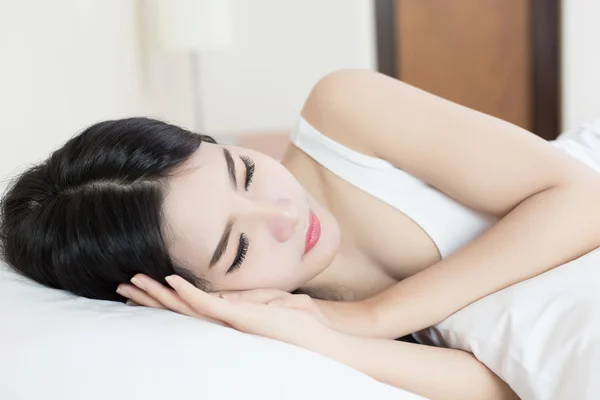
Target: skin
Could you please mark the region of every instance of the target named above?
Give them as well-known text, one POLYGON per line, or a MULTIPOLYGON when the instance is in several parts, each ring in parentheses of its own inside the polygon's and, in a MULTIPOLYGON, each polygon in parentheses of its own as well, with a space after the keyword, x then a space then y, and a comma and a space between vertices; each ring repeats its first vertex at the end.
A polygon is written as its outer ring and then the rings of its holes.
MULTIPOLYGON (((294 146, 290 145, 281 163, 262 153, 239 147, 203 143, 202 147, 171 177, 165 203, 166 227, 169 249, 174 258, 198 276, 208 280, 214 291, 236 291, 263 288, 274 288, 289 292, 299 289, 315 298, 345 300, 365 299, 442 259, 431 238, 411 219, 341 180, 294 146), (305 254, 305 241, 310 209, 315 213, 321 223, 321 235, 315 247, 305 254), (210 261, 229 220, 234 220, 226 251, 216 264, 209 268, 210 261), (237 270, 227 274, 237 253, 241 232, 249 238, 249 249, 243 262, 237 270), (225 160, 224 149, 229 151, 235 164, 237 187, 232 183, 225 160), (251 183, 246 190, 246 166, 240 157, 250 157, 255 167, 251 183), (374 240, 368 238, 370 231, 385 231, 389 234, 374 240), (354 209, 366 210, 357 216, 354 209)), ((352 144, 350 139, 343 136, 334 139, 368 154, 366 148, 352 144)), ((309 98, 302 116, 310 122, 314 121, 309 98)))
POLYGON ((200 149, 183 165, 170 180, 164 208, 167 217, 168 245, 170 253, 179 263, 185 265, 196 275, 208 280, 215 291, 271 288, 292 291, 304 286, 329 266, 339 251, 340 235, 338 223, 334 216, 309 193, 284 165, 261 153, 238 147, 203 143, 200 149), (316 247, 305 254, 305 239, 311 208, 321 221, 322 233, 316 247), (239 238, 242 233, 248 238, 248 251, 238 268, 229 272, 239 248, 239 238), (229 222, 233 222, 225 250, 219 260, 211 266, 211 260, 229 222), (241 157, 251 160, 255 170, 250 183, 246 178, 246 166, 241 157), (230 175, 226 161, 225 150, 229 152, 235 168, 235 184, 230 175))
POLYGON ((170 179, 165 208, 165 227, 172 256, 212 284, 214 292, 225 298, 207 295, 173 276, 170 290, 140 274, 129 285, 121 285, 118 292, 140 305, 168 309, 198 318, 207 318, 235 328, 301 346, 346 363, 382 381, 434 399, 494 399, 517 398, 507 385, 468 353, 389 340, 434 324, 478 299, 578 257, 600 245, 600 218, 596 205, 600 190, 598 174, 535 136, 515 126, 446 101, 379 74, 365 71, 342 71, 323 78, 311 91, 301 115, 325 136, 364 154, 384 159, 470 207, 500 218, 496 225, 456 253, 442 260, 435 244, 427 234, 407 216, 336 177, 293 145, 280 163, 248 149, 206 144, 170 179), (310 208, 322 223, 321 240, 305 255, 303 246, 310 208), (208 268, 213 252, 229 219, 235 219, 227 248, 219 262, 208 268), (241 232, 249 238, 249 248, 242 267, 228 274, 241 232), (237 188, 230 182, 223 149, 229 150, 236 165, 237 188), (239 156, 252 158, 255 172, 252 183, 246 191, 245 166, 239 156), (464 143, 477 143, 477 152, 465 148, 464 143), (312 297, 287 293, 299 288, 312 297), (346 301, 320 301, 312 298, 346 301))

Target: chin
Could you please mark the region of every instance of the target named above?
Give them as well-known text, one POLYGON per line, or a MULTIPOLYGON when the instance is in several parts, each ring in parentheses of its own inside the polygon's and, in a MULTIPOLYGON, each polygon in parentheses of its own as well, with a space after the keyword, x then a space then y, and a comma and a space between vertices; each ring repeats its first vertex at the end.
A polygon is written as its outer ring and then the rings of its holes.
POLYGON ((297 287, 299 288, 303 287, 308 284, 328 269, 328 268, 332 263, 338 253, 337 248, 332 247, 327 249, 329 251, 321 253, 317 259, 313 259, 310 265, 303 265, 304 269, 309 272, 305 280, 297 287))

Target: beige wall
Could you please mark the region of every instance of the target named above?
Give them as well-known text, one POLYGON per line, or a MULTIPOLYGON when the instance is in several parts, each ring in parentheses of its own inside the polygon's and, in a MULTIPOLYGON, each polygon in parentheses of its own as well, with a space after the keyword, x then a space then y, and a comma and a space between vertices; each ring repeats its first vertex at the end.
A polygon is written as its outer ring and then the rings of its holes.
POLYGON ((563 126, 565 130, 577 126, 579 122, 600 117, 600 0, 562 0, 562 43, 563 47, 562 68, 562 96, 563 126))
POLYGON ((184 123, 189 122, 191 109, 181 83, 175 78, 168 92, 155 76, 187 76, 187 60, 178 59, 166 60, 142 54, 136 21, 137 16, 135 2, 126 0, 104 0, 100 1, 80 0, 22 0, 16 1, 2 0, 0 12, 0 163, 1 190, 7 175, 15 172, 21 165, 41 159, 84 126, 99 120, 139 114, 158 115, 184 123), (165 92, 169 95, 168 102, 159 102, 165 92), (151 63, 143 65, 143 58, 150 58, 151 63))
POLYGON ((372 0, 234 0, 233 20, 235 29, 233 46, 227 50, 200 55, 201 94, 205 105, 205 128, 212 132, 267 131, 289 129, 297 117, 303 102, 314 82, 326 73, 343 68, 376 68, 376 49, 372 0))
MULTIPOLYGON (((165 53, 153 47, 141 33, 139 5, 144 6, 144 0, 0 0, 0 191, 6 178, 24 165, 41 159, 80 129, 98 120, 133 115, 158 116, 189 127, 193 123, 189 59, 186 55, 165 53)), ((247 132, 284 132, 291 127, 312 84, 322 75, 337 68, 352 67, 375 68, 375 49, 372 0, 234 0, 234 43, 231 48, 201 55, 199 69, 201 80, 200 92, 204 107, 204 129, 210 133, 247 132)), ((563 121, 566 129, 600 114, 600 24, 600 2, 593 0, 564 0, 563 8, 563 121)))
MULTIPOLYGON (((134 115, 158 116, 189 127, 193 124, 189 56, 167 53, 150 44, 145 34, 145 0, 0 0, 0 184, 0 191, 4 186, 4 180, 26 164, 38 161, 82 128, 98 120, 134 115)), ((204 129, 214 134, 225 132, 285 131, 291 126, 312 84, 324 73, 343 67, 374 67, 375 63, 372 17, 372 0, 234 0, 235 37, 233 46, 225 50, 203 54, 200 58, 201 96, 204 107, 204 129)))

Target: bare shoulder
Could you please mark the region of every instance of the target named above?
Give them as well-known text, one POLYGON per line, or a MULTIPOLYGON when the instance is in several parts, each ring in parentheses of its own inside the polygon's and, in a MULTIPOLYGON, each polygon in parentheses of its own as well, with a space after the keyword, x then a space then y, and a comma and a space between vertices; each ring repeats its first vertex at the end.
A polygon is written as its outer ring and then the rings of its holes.
MULTIPOLYGON (((302 109, 302 117, 321 133, 340 143, 353 149, 369 155, 374 155, 372 141, 376 138, 368 130, 354 129, 348 116, 361 110, 362 95, 367 95, 381 79, 394 80, 374 71, 363 69, 344 69, 327 74, 314 85, 302 109)), ((368 119, 368 114, 360 117, 368 119)))
POLYGON ((303 116, 324 134, 359 151, 385 160, 467 206, 481 212, 503 216, 525 199, 548 188, 574 182, 598 182, 598 174, 579 161, 556 148, 541 138, 511 123, 466 107, 376 72, 363 70, 343 70, 325 76, 314 87, 303 110, 303 116))

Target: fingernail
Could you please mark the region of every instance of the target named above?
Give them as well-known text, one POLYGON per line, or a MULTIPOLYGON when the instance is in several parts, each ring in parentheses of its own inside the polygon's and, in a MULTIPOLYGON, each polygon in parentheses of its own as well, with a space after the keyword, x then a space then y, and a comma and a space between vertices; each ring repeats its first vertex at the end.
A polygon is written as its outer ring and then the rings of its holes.
POLYGON ((208 294, 214 297, 222 297, 220 293, 221 292, 208 292, 208 294))
POLYGON ((167 276, 165 279, 170 286, 175 289, 175 285, 176 281, 173 277, 174 276, 167 276))
POLYGON ((145 291, 146 291, 146 288, 142 282, 138 279, 134 277, 131 279, 131 283, 133 284, 137 287, 145 291))
POLYGON ((119 286, 116 291, 117 293, 123 297, 130 299, 131 298, 130 294, 119 286))
POLYGON ((139 305, 130 300, 128 300, 125 304, 129 306, 133 306, 134 307, 139 305))
POLYGON ((268 305, 277 306, 283 304, 283 300, 281 299, 276 299, 268 303, 268 305))

